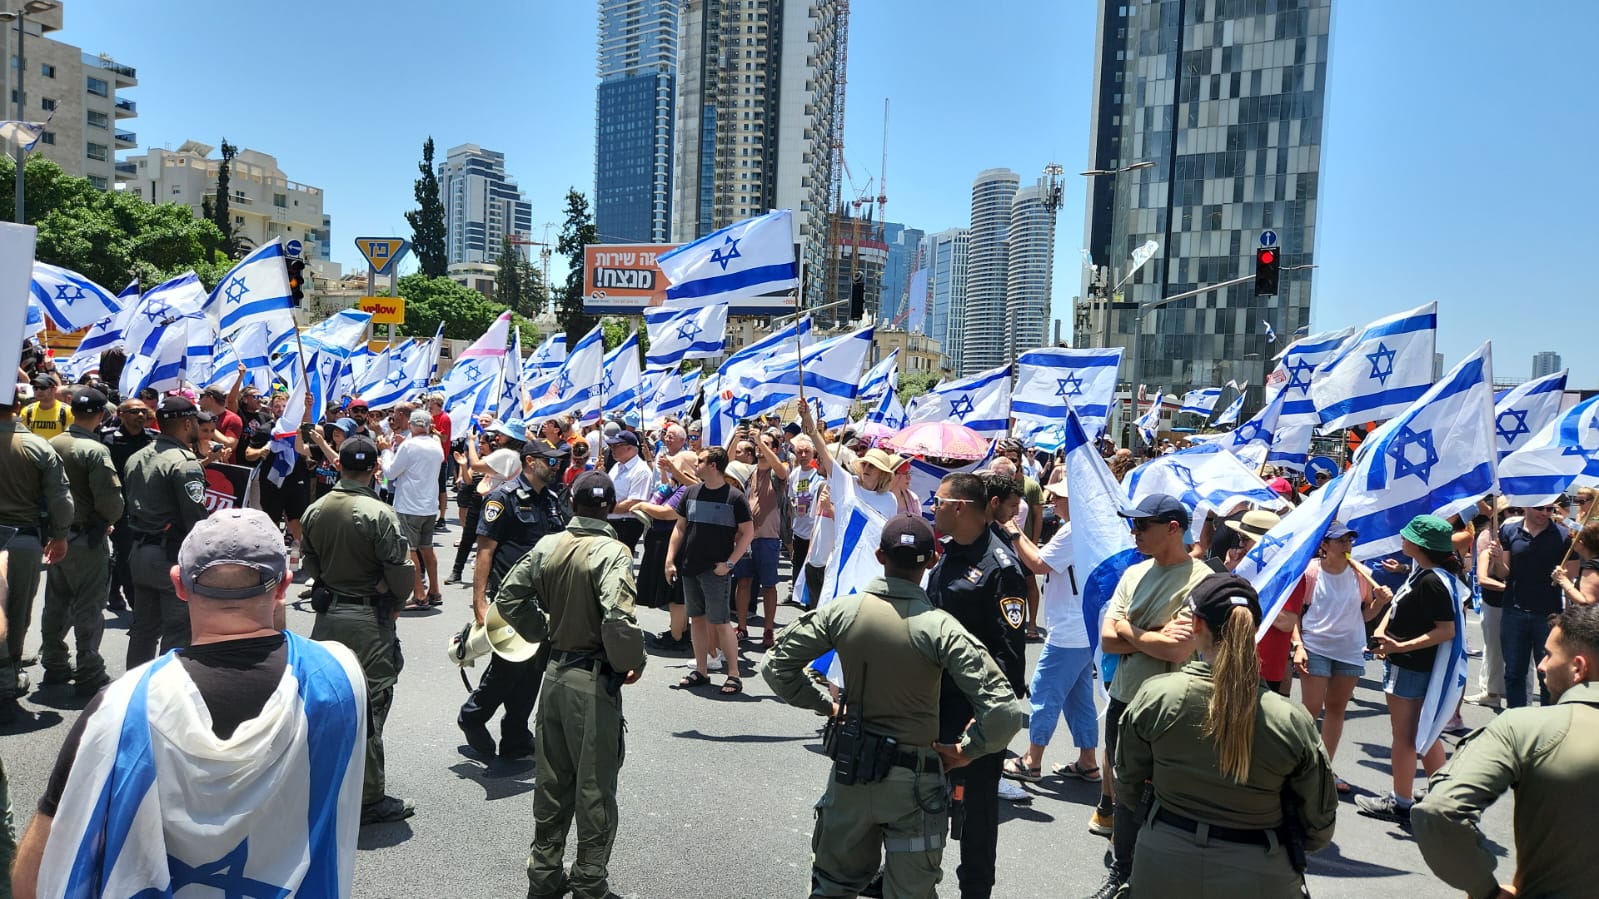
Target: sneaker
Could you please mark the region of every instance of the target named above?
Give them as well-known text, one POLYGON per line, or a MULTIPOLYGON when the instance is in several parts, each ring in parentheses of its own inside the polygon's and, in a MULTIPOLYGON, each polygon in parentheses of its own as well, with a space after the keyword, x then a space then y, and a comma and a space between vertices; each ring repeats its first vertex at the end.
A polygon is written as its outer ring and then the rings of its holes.
POLYGON ((1108 838, 1112 836, 1113 828, 1113 813, 1103 812, 1096 807, 1091 817, 1088 827, 1089 832, 1094 835, 1108 838))
POLYGON ((999 798, 1016 803, 1022 804, 1031 803, 1033 796, 1019 785, 1008 779, 1000 779, 998 786, 998 794, 999 798))
POLYGON ((1360 796, 1355 798, 1355 803, 1360 813, 1369 817, 1395 822, 1406 826, 1410 824, 1411 803, 1402 803, 1391 793, 1380 796, 1360 796))
POLYGON ((483 755, 492 756, 496 751, 496 743, 485 725, 481 723, 470 723, 458 717, 458 725, 470 747, 477 752, 483 755))
POLYGON ((1124 874, 1113 868, 1108 872, 1104 881, 1098 889, 1088 899, 1114 899, 1125 894, 1128 889, 1127 879, 1124 874))
POLYGON ((669 629, 656 634, 648 634, 645 639, 646 647, 657 653, 679 653, 690 649, 692 644, 687 635, 680 638, 674 638, 669 629))
POLYGON ((708 660, 707 669, 710 671, 720 671, 725 668, 726 658, 722 650, 718 649, 714 657, 708 660))
POLYGON ((96 677, 86 679, 79 679, 74 686, 74 692, 77 697, 89 698, 94 696, 103 688, 111 682, 111 678, 103 672, 96 677))
POLYGON ((400 822, 414 815, 415 810, 414 803, 410 800, 387 796, 379 800, 362 807, 360 819, 360 826, 375 824, 400 822))
POLYGON ((511 760, 535 757, 535 746, 531 743, 518 743, 516 744, 502 744, 499 755, 502 759, 511 760))
POLYGON ((444 585, 457 585, 461 583, 462 579, 462 572, 459 570, 453 570, 444 581, 444 585))
POLYGON ((1501 697, 1497 694, 1491 693, 1486 691, 1482 691, 1464 697, 1464 702, 1493 709, 1497 711, 1501 706, 1501 697))
POLYGON ((73 674, 71 670, 47 669, 40 681, 41 686, 67 685, 73 681, 73 674))

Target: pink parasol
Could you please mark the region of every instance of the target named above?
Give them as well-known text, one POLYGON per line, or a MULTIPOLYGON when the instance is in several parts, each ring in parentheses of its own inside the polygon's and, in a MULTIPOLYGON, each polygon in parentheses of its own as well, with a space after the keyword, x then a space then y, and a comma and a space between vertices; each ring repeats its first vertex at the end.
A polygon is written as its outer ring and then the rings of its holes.
POLYGON ((975 431, 960 424, 944 421, 931 421, 913 424, 889 437, 882 445, 886 448, 906 455, 917 456, 928 456, 964 460, 981 460, 989 453, 988 441, 975 431))
POLYGON ((868 422, 860 429, 860 436, 867 441, 870 446, 881 446, 881 442, 899 432, 895 429, 879 422, 868 422))

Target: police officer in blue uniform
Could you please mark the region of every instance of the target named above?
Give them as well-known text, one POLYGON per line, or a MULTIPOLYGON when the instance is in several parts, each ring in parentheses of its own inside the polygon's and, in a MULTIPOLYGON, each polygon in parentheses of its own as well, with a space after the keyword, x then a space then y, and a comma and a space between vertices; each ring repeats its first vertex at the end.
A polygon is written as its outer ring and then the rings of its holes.
MULTIPOLYGON (((990 526, 997 500, 991 501, 983 480, 976 475, 960 473, 944 477, 933 500, 936 529, 944 535, 944 555, 929 576, 927 592, 934 605, 956 618, 990 653, 1017 696, 1025 696, 1026 575, 1000 535, 990 526)), ((993 894, 998 821, 998 790, 1003 760, 1003 750, 977 758, 949 776, 961 797, 961 806, 951 811, 954 819, 962 821, 961 861, 956 873, 963 899, 986 899, 993 894)), ((946 674, 940 693, 939 743, 956 742, 974 715, 971 704, 946 674)))
MULTIPOLYGON (((477 528, 477 550, 473 583, 473 611, 480 625, 506 573, 543 537, 563 531, 570 517, 569 506, 559 490, 570 449, 566 444, 555 445, 543 438, 525 442, 522 451, 523 470, 520 476, 486 495, 477 528)), ((529 724, 550 652, 547 641, 531 659, 515 663, 493 654, 478 686, 459 711, 458 723, 468 743, 477 752, 491 756, 497 748, 486 724, 503 704, 505 710, 498 749, 503 758, 519 758, 533 755, 533 736, 529 724)))

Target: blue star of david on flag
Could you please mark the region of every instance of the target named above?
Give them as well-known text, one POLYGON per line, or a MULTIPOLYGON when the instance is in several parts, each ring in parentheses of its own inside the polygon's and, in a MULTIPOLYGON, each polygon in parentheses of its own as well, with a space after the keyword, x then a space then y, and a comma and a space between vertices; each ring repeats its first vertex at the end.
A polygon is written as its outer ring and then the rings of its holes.
POLYGON ((1263 568, 1269 560, 1270 555, 1274 554, 1276 550, 1286 545, 1287 541, 1268 533, 1261 536, 1254 547, 1245 556, 1253 561, 1257 566, 1263 568))
POLYGON ((1297 357, 1287 370, 1290 378, 1287 388, 1296 389, 1303 394, 1309 391, 1312 373, 1315 371, 1315 367, 1302 357, 1297 357))
POLYGON ((219 891, 229 899, 285 899, 290 893, 287 889, 248 877, 245 872, 248 851, 247 841, 243 841, 219 859, 191 867, 180 860, 169 856, 168 862, 171 879, 168 892, 158 892, 152 888, 135 895, 134 899, 150 899, 157 896, 171 896, 191 885, 210 888, 219 891))
POLYGON ((84 298, 88 295, 81 286, 63 284, 56 286, 56 299, 62 301, 70 303, 84 298), (69 288, 73 291, 69 296, 68 292, 69 288))
POLYGON ((1171 463, 1168 467, 1168 471, 1190 490, 1197 489, 1197 481, 1192 471, 1187 466, 1176 463, 1171 463))
POLYGON ((402 370, 397 370, 392 372, 385 378, 384 383, 393 386, 397 386, 406 380, 406 373, 402 370))
POLYGON ((1366 354, 1365 358, 1372 363, 1372 369, 1368 377, 1377 380, 1382 384, 1386 385, 1387 380, 1393 373, 1393 366, 1396 355, 1395 351, 1386 347, 1385 343, 1379 342, 1377 349, 1372 353, 1366 354))
POLYGON ((563 396, 573 389, 574 383, 569 372, 562 370, 554 385, 554 390, 557 395, 563 396))
POLYGON ((608 395, 614 391, 616 384, 614 376, 612 372, 608 370, 604 372, 602 380, 602 392, 608 395))
POLYGON ((974 407, 969 394, 963 394, 951 400, 950 407, 951 415, 958 419, 971 415, 974 410, 974 407))
POLYGON ((1405 425, 1398 433, 1387 453, 1395 460, 1394 477, 1414 476, 1427 485, 1433 466, 1439 463, 1440 458, 1434 446, 1432 430, 1424 430, 1418 434, 1405 425), (1412 459, 1411 450, 1414 446, 1421 449, 1421 460, 1412 459))
POLYGON ((476 360, 468 360, 457 366, 462 378, 468 381, 473 382, 477 381, 480 374, 476 360))
POLYGON ((1258 440, 1262 436, 1263 428, 1260 422, 1256 420, 1251 420, 1240 426, 1234 432, 1234 445, 1243 445, 1258 440))
POLYGON ((245 285, 243 277, 236 276, 230 280, 225 290, 225 294, 230 301, 237 303, 249 292, 249 288, 245 285))
POLYGON ((1513 446, 1518 438, 1531 433, 1526 422, 1528 410, 1518 409, 1508 409, 1499 413, 1496 419, 1496 431, 1498 436, 1513 446), (1506 418, 1513 419, 1507 427, 1506 418))
POLYGON ((711 261, 719 264, 724 273, 730 263, 741 256, 737 248, 740 239, 729 236, 721 248, 714 249, 711 255, 711 261))
POLYGON ((1055 395, 1069 397, 1082 395, 1082 379, 1073 371, 1065 378, 1057 379, 1058 388, 1055 395))
POLYGON ((691 318, 683 322, 677 330, 676 335, 678 339, 692 343, 702 333, 702 329, 695 320, 691 318))

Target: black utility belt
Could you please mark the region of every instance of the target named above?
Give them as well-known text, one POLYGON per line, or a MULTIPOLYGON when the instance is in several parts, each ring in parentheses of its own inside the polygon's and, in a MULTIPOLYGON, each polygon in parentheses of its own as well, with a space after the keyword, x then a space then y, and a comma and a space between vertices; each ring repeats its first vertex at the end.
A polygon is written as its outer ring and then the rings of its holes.
POLYGON ((152 545, 165 542, 168 539, 167 532, 145 532, 134 530, 131 533, 132 539, 136 544, 143 545, 152 545))
POLYGON ((866 731, 859 720, 846 717, 830 719, 823 731, 823 752, 834 761, 834 781, 845 785, 879 782, 887 776, 891 767, 898 766, 917 772, 937 775, 943 773, 939 759, 926 757, 914 749, 904 748, 896 738, 866 731))
POLYGON ((902 750, 892 761, 893 765, 907 768, 915 772, 927 774, 942 774, 942 764, 939 758, 926 755, 913 750, 902 750))
MULTIPOLYGON (((1260 846, 1268 849, 1272 847, 1271 831, 1263 829, 1250 830, 1238 829, 1208 824, 1208 838, 1227 842, 1260 846)), ((1153 820, 1171 826, 1189 833, 1197 833, 1201 823, 1161 807, 1156 810, 1152 816, 1153 820)))
POLYGON ((38 539, 42 539, 42 535, 40 529, 35 526, 10 526, 15 528, 16 532, 16 536, 30 536, 38 539))
POLYGON ((586 651, 551 649, 550 660, 562 667, 591 667, 606 660, 598 651, 586 651))
POLYGON ((368 606, 374 606, 388 600, 390 597, 377 595, 365 596, 346 595, 331 591, 334 603, 368 606))

